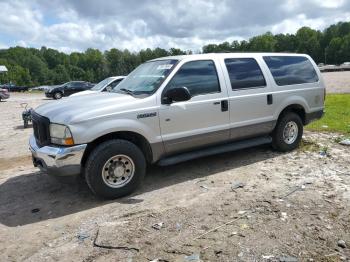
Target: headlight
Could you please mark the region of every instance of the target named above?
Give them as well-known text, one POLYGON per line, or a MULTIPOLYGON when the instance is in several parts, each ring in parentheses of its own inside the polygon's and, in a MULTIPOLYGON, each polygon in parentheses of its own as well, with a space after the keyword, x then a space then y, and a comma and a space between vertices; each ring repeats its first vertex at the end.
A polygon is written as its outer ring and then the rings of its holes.
POLYGON ((68 127, 64 125, 56 124, 50 124, 50 131, 51 143, 55 144, 64 145, 74 145, 74 141, 71 133, 68 127))

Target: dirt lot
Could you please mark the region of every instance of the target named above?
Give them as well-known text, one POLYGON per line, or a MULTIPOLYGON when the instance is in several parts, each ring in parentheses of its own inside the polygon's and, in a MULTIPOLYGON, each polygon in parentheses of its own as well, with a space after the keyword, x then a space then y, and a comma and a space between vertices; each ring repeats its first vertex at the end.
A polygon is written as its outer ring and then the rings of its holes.
POLYGON ((350 71, 346 71, 342 72, 326 72, 322 74, 327 88, 327 92, 332 93, 350 93, 350 71))
POLYGON ((34 107, 44 102, 42 94, 16 94, 9 101, 0 103, 1 120, 0 145, 0 261, 201 261, 297 261, 338 261, 350 259, 350 148, 336 143, 339 134, 305 133, 302 149, 286 154, 276 153, 268 147, 262 147, 209 157, 165 168, 150 167, 143 187, 131 196, 113 201, 105 201, 95 198, 81 179, 71 184, 61 183, 32 167, 27 147, 30 129, 21 129, 20 103, 28 101, 34 107))

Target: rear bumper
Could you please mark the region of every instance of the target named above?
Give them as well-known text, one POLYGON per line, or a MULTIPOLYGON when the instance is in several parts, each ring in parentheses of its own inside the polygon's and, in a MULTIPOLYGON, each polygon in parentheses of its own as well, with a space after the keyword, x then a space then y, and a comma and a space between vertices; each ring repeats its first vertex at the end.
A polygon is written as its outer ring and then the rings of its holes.
POLYGON ((46 172, 50 175, 59 176, 68 176, 77 175, 81 173, 81 162, 84 152, 86 148, 87 144, 83 144, 70 147, 48 146, 41 147, 39 148, 33 135, 29 139, 29 148, 32 154, 33 162, 34 166, 39 167, 42 171, 46 172))
POLYGON ((324 114, 324 110, 319 110, 314 112, 308 113, 306 113, 305 118, 305 125, 306 125, 313 121, 320 119, 324 114))

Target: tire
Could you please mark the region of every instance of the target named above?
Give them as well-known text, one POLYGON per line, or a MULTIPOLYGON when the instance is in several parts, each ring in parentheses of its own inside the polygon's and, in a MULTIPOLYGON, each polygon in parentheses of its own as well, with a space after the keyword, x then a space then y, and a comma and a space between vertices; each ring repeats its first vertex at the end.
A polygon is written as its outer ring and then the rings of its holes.
POLYGON ((63 98, 62 97, 62 93, 61 92, 57 92, 53 94, 53 98, 56 100, 63 98))
POLYGON ((291 151, 298 147, 302 137, 303 133, 303 124, 301 118, 295 113, 291 112, 287 112, 282 115, 278 121, 274 131, 272 135, 272 147, 278 151, 285 152, 291 151))
POLYGON ((99 145, 90 153, 85 166, 85 179, 92 192, 96 195, 108 199, 113 199, 127 195, 135 191, 141 183, 146 173, 146 162, 145 157, 140 149, 134 144, 126 140, 114 139, 105 142, 99 145))

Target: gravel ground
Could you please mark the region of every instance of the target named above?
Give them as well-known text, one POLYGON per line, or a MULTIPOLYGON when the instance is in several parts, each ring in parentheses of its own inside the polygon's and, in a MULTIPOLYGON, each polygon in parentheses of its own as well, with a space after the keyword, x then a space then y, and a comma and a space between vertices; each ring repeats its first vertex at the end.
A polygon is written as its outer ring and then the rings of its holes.
POLYGON ((327 92, 330 93, 350 93, 350 71, 345 71, 341 72, 326 72, 322 74, 327 88, 327 92))
POLYGON ((80 180, 62 183, 40 172, 31 165, 27 142, 31 129, 22 129, 20 102, 27 102, 34 107, 45 102, 42 94, 14 94, 8 101, 0 103, 1 120, 0 147, 0 261, 205 261, 296 261, 342 261, 350 258, 350 148, 337 144, 339 134, 305 132, 303 146, 294 152, 283 154, 274 152, 268 147, 261 147, 199 159, 165 168, 154 166, 149 168, 143 187, 131 196, 113 201, 105 201, 96 198, 91 194, 84 181, 80 180))

